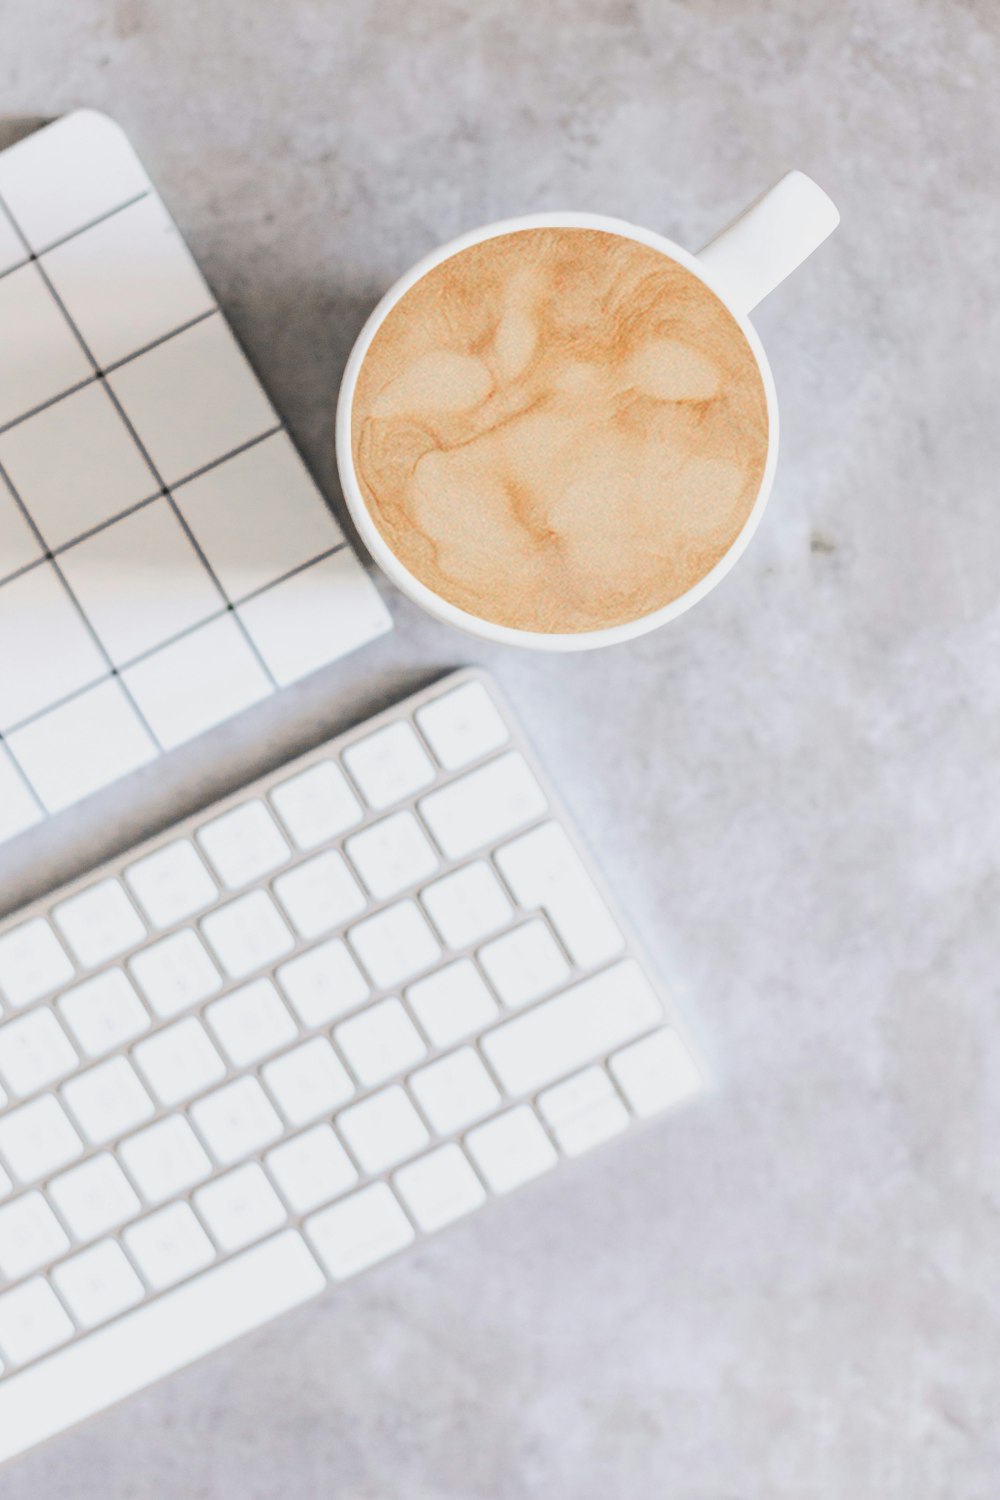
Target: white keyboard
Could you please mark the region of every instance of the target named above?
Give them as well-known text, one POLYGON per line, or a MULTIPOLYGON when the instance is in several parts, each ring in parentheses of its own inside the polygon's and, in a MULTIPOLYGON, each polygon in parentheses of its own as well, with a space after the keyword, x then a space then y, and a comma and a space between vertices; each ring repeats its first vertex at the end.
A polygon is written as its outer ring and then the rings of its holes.
POLYGON ((702 1088, 700 1068, 584 858, 551 791, 485 674, 461 671, 0 924, 0 1459, 8 1458, 486 1204, 702 1088))

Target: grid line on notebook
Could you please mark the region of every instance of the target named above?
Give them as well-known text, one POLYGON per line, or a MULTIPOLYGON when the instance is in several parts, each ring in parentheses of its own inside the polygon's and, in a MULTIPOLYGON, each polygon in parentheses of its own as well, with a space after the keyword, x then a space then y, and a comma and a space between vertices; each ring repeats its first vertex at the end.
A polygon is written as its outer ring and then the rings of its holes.
MULTIPOLYGON (((218 465, 238 456, 282 430, 279 423, 266 432, 249 440, 217 460, 175 482, 169 491, 162 485, 152 493, 108 518, 51 548, 45 547, 44 540, 34 527, 30 513, 17 495, 13 485, 0 464, 0 477, 6 483, 23 514, 38 536, 43 558, 56 558, 60 553, 100 532, 167 495, 173 493, 218 465)), ((39 558, 3 574, 4 582, 33 567, 39 558)), ((273 581, 279 582, 300 568, 293 568, 273 581)), ((240 603, 260 590, 253 590, 234 602, 240 603)), ((328 550, 332 552, 348 545, 345 540, 328 550)))
MULTIPOLYGON (((46 275, 44 267, 40 264, 40 272, 46 280, 50 291, 74 332, 82 348, 94 365, 98 378, 103 381, 110 397, 155 478, 160 485, 163 498, 169 503, 173 515, 184 532, 216 587, 222 599, 226 599, 225 593, 208 559, 174 500, 145 445, 141 440, 125 409, 113 389, 107 381, 85 339, 46 275)), ((263 656, 243 624, 242 620, 235 613, 233 603, 229 601, 226 608, 233 611, 236 623, 248 647, 253 653, 269 681, 274 687, 278 685, 263 656)), ((184 332, 195 324, 212 315, 217 308, 201 314, 172 330, 161 339, 144 346, 133 358, 155 348, 161 343, 184 332)), ((130 700, 142 719, 141 712, 129 693, 130 700)), ((113 369, 128 361, 122 360, 113 369)), ((206 619, 213 619, 215 615, 208 615, 206 619)), ((123 684, 125 690, 128 695, 127 684, 123 684)), ((214 462, 224 462, 225 458, 214 462)), ((176 639, 175 635, 167 639, 176 639)), ((109 656, 109 665, 113 665, 109 656)), ((147 730, 151 727, 146 723, 147 730)))
MULTIPOLYGON (((117 670, 90 622, 86 613, 60 569, 57 558, 51 554, 47 554, 51 566, 69 599, 74 606, 83 625, 105 665, 105 670, 91 683, 85 684, 80 691, 84 691, 105 676, 117 676, 117 670)), ((0 472, 7 484, 11 494, 19 506, 33 532, 42 541, 41 535, 6 474, 0 467, 0 472)), ((37 714, 10 726, 10 731, 15 731, 23 725, 78 695, 74 693, 68 695, 56 704, 49 704, 37 714)), ((137 705, 128 693, 127 689, 123 683, 122 688, 146 731, 158 745, 156 738, 137 705)))
POLYGON ((28 408, 17 417, 0 424, 0 436, 31 418, 44 412, 65 398, 74 394, 95 382, 96 377, 91 373, 86 378, 67 387, 55 395, 28 408))
MULTIPOLYGON (((50 293, 85 355, 93 366, 97 380, 103 383, 105 389, 160 488, 160 496, 168 502, 175 517, 220 593, 220 597, 225 601, 225 595, 208 559, 184 519, 146 447, 141 440, 124 407, 105 377, 106 372, 101 369, 95 356, 48 275, 43 261, 36 257, 39 273, 46 284, 50 293)), ((181 334, 191 327, 218 312, 218 308, 211 308, 180 325, 109 366, 109 369, 116 369, 130 360, 137 358, 169 339, 181 334)), ((58 564, 54 563, 56 572, 79 611, 84 623, 107 662, 109 671, 114 675, 118 675, 112 659, 107 653, 99 636, 92 626, 87 614, 58 564)), ((236 624, 251 651, 258 661, 262 670, 273 687, 278 685, 264 658, 238 616, 234 614, 236 624)), ((127 683, 122 682, 123 690, 147 731, 160 748, 156 735, 151 726, 145 719, 138 704, 129 692, 127 683)), ((4 474, 8 487, 24 508, 9 475, 4 474)), ((232 454, 228 454, 206 466, 208 468, 226 460, 232 454)), ((188 631, 181 631, 158 644, 165 644, 188 631)), ((231 601, 225 606, 230 610, 235 609, 231 601)), ((217 617, 213 614, 205 617, 206 621, 217 617)), ((8 210, 8 215, 17 226, 8 210)), ((60 244, 67 243, 64 239, 60 244)))
MULTIPOLYGON (((203 625, 222 619, 228 614, 235 612, 237 604, 245 604, 265 593, 271 585, 267 585, 260 589, 249 593, 234 603, 227 603, 217 612, 179 632, 170 638, 170 644, 180 641, 196 632, 203 625)), ((29 716, 10 726, 8 734, 29 725, 53 708, 69 702, 85 693, 93 683, 89 683, 48 705, 37 713, 29 716)), ((322 561, 343 550, 348 544, 343 543, 316 558, 295 568, 274 581, 279 583, 292 578, 312 566, 313 562, 322 561)), ((126 668, 135 666, 156 653, 158 646, 136 654, 122 665, 126 668)), ((120 677, 120 669, 109 662, 107 673, 101 675, 120 677)), ((67 590, 80 612, 86 624, 87 617, 67 585, 67 590)))
POLYGON ((104 116, 82 110, 0 152, 0 586, 0 840, 16 833, 391 628, 388 612, 309 475, 148 177, 120 129, 104 116))
MULTIPOLYGON (((43 245, 37 253, 33 250, 5 205, 0 204, 0 208, 11 228, 24 247, 25 260, 36 260, 39 254, 56 248, 68 240, 74 238, 126 209, 149 195, 151 189, 145 189, 89 221, 76 227, 51 243, 43 245)), ((19 261, 15 265, 5 266, 0 272, 1 277, 25 262, 19 261)))

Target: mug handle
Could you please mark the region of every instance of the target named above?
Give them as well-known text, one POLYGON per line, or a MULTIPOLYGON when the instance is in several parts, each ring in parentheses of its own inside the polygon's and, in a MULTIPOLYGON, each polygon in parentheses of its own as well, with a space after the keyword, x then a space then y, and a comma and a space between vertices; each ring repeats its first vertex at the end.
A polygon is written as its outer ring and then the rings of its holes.
POLYGON ((792 169, 748 207, 698 253, 726 300, 739 312, 746 315, 827 238, 839 224, 839 212, 827 194, 806 174, 792 169))

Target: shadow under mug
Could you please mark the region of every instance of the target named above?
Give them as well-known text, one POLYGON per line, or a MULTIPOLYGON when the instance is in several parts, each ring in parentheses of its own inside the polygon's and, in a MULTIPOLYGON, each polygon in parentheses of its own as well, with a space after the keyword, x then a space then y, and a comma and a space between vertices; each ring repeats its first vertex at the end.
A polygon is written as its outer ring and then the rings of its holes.
POLYGON ((619 643, 660 628, 706 596, 726 575, 742 555, 758 525, 772 487, 778 448, 778 408, 773 378, 764 350, 748 316, 752 309, 816 249, 839 224, 839 212, 824 191, 805 174, 791 170, 696 255, 657 233, 614 218, 590 213, 558 212, 527 215, 490 224, 451 240, 419 261, 389 289, 368 318, 349 356, 339 394, 336 416, 336 449, 339 474, 349 510, 360 535, 376 562, 403 593, 438 619, 491 641, 539 650, 580 651, 619 643), (383 320, 404 294, 436 266, 461 251, 490 238, 532 228, 581 228, 605 231, 647 245, 688 269, 722 300, 738 324, 756 360, 766 395, 769 437, 764 471, 753 507, 731 547, 702 579, 667 605, 624 624, 570 634, 533 632, 487 621, 447 601, 413 575, 390 548, 372 519, 354 469, 351 435, 353 399, 361 366, 383 320))

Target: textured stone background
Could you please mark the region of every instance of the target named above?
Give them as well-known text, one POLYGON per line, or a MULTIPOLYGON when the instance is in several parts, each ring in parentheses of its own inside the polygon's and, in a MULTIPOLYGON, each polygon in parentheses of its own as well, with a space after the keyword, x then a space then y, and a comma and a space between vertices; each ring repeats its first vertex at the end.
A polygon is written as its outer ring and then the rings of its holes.
POLYGON ((649 224, 694 247, 790 164, 812 172, 842 207, 842 229, 756 316, 783 402, 783 457, 770 511, 741 568, 694 614, 629 648, 572 660, 493 651, 429 622, 393 595, 396 634, 50 826, 3 866, 8 906, 451 665, 477 659, 495 669, 662 969, 696 1019, 719 1082, 712 1101, 604 1152, 254 1336, 0 1476, 3 1500, 983 1500, 1000 1493, 1000 1025, 998 1019, 1000 665, 996 250, 1000 229, 1000 14, 990 0, 581 0, 202 0, 8 0, 0 12, 0 103, 8 136, 81 103, 111 111, 130 133, 294 432, 338 505, 328 434, 339 370, 368 308, 397 272, 445 236, 506 213, 560 206, 600 210, 649 224))

